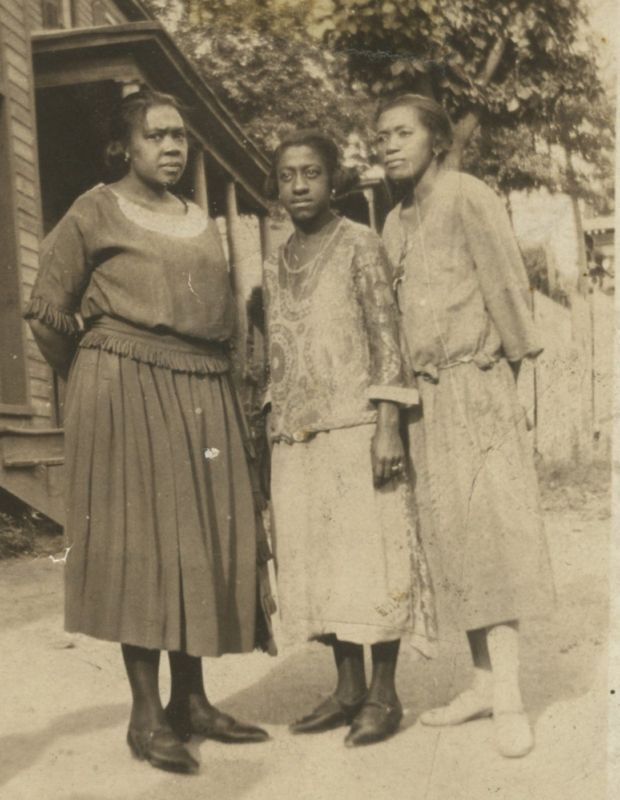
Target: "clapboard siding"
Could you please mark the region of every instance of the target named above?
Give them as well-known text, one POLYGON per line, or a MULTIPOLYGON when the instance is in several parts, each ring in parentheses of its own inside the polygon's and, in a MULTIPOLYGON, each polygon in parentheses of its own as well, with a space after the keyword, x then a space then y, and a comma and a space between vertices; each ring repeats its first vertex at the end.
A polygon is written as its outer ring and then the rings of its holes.
POLYGON ((12 103, 10 111, 11 118, 15 120, 31 132, 33 131, 33 125, 32 114, 22 106, 16 103, 12 103))
POLYGON ((18 191, 16 194, 16 200, 18 209, 22 212, 38 222, 40 217, 38 203, 30 197, 18 191))
POLYGON ((77 27, 88 27, 93 25, 93 19, 92 4, 91 0, 78 0, 75 4, 75 23, 77 27))
POLYGON ((19 234, 19 239, 20 245, 28 249, 38 253, 39 249, 39 240, 36 235, 24 230, 20 229, 19 234))
POLYGON ((37 269, 30 267, 22 267, 22 290, 23 288, 22 297, 24 302, 28 302, 37 274, 37 269))
POLYGON ((19 53, 25 52, 27 48, 27 40, 24 34, 23 36, 15 30, 11 30, 6 26, 4 26, 3 33, 3 43, 6 48, 11 48, 19 53))
POLYGON ((24 76, 27 80, 31 71, 28 60, 26 58, 24 53, 27 52, 22 46, 22 51, 20 52, 11 47, 6 47, 5 52, 5 59, 7 64, 11 65, 24 76))
POLYGON ((36 185, 37 180, 37 176, 33 161, 34 158, 24 159, 19 156, 15 157, 15 169, 16 173, 36 185))
POLYGON ((49 400, 51 397, 51 391, 50 383, 47 377, 42 378, 35 375, 31 374, 30 379, 31 395, 42 400, 49 400))
POLYGON ((9 82, 26 93, 30 91, 30 80, 29 76, 24 74, 21 70, 17 69, 10 63, 6 63, 6 73, 9 82))
POLYGON ((51 375, 50 374, 50 368, 45 361, 33 361, 31 367, 31 375, 35 378, 49 383, 51 375))
POLYGON ((29 0, 28 5, 28 20, 30 29, 40 29, 43 27, 42 8, 41 0, 29 0))
MULTIPOLYGON (((93 8, 96 0, 77 0, 74 4, 74 14, 73 25, 76 27, 92 27, 95 23, 93 8)), ((41 0, 29 0, 28 5, 29 27, 33 30, 41 30, 43 27, 42 7, 41 0)), ((127 19, 112 0, 103 0, 101 6, 112 15, 119 24, 127 21, 127 19)), ((14 5, 16 0, 3 0, 14 5)))
POLYGON ((15 183, 17 192, 29 198, 37 198, 36 187, 34 181, 16 171, 16 176, 15 183))
POLYGON ((43 356, 41 354, 38 347, 35 342, 31 332, 29 328, 27 328, 27 354, 30 361, 42 363, 44 362, 43 356))
MULTIPOLYGON (((39 2, 20 3, 16 0, 0 0, 0 24, 6 112, 7 116, 8 149, 12 171, 10 184, 2 190, 12 192, 14 218, 17 240, 17 254, 22 305, 29 299, 37 274, 41 224, 40 200, 38 175, 34 94, 29 29, 41 27, 41 8, 39 2)), ((32 414, 27 424, 37 427, 48 426, 52 423, 53 385, 51 372, 41 355, 28 328, 24 326, 24 354, 29 386, 29 401, 32 414)))
POLYGON ((17 18, 12 15, 10 11, 4 8, 4 4, 0 2, 0 12, 2 15, 3 34, 9 32, 19 38, 25 43, 27 42, 27 35, 21 17, 17 18))
POLYGON ((17 218, 20 231, 28 233, 38 238, 40 231, 38 219, 33 219, 32 216, 26 213, 17 204, 17 218))
POLYGON ((52 412, 51 391, 49 397, 50 398, 39 398, 32 394, 31 401, 31 405, 33 413, 32 427, 46 427, 49 425, 52 418, 52 412))
POLYGON ((32 108, 31 97, 29 88, 24 90, 21 86, 13 83, 11 89, 11 106, 17 105, 29 113, 32 114, 32 108))
POLYGON ((19 25, 23 28, 24 27, 24 8, 22 3, 17 2, 17 0, 0 0, 0 9, 2 9, 3 15, 3 20, 8 17, 15 21, 19 25))
MULTIPOLYGON (((42 228, 40 186, 38 170, 37 131, 30 31, 43 29, 42 0, 0 0, 0 75, 2 79, 2 104, 4 132, 0 146, 6 150, 8 173, 2 187, 5 197, 12 197, 8 212, 7 229, 13 231, 15 244, 10 268, 16 267, 20 288, 18 300, 23 305, 30 298, 39 268, 39 250, 42 228)), ((21 424, 37 427, 46 427, 54 423, 54 386, 52 372, 40 353, 29 328, 24 324, 22 369, 28 377, 28 401, 32 413, 30 417, 18 419, 21 424)), ((95 24, 92 0, 75 0, 73 24, 77 27, 89 27, 95 24)), ((112 0, 103 0, 99 7, 111 12, 115 24, 129 21, 112 0)))
POLYGON ((38 270, 39 263, 37 254, 26 248, 22 248, 21 256, 22 262, 23 275, 26 276, 33 270, 35 274, 38 270))
POLYGON ((35 143, 33 132, 29 126, 25 125, 11 112, 11 127, 13 135, 19 140, 30 147, 32 149, 35 143))
POLYGON ((13 150, 15 154, 34 167, 35 161, 35 156, 33 147, 24 143, 17 137, 13 135, 13 150))

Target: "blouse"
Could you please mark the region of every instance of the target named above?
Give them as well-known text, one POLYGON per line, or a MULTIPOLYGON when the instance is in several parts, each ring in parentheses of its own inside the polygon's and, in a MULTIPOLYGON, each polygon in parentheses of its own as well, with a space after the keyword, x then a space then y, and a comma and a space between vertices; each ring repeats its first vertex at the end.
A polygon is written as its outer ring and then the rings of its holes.
POLYGON ((191 371, 222 371, 227 368, 228 358, 224 346, 233 333, 235 310, 226 263, 217 227, 198 206, 188 203, 185 215, 179 217, 152 211, 117 194, 111 187, 101 185, 81 195, 42 243, 39 270, 25 317, 39 319, 62 333, 75 334, 79 332, 78 313, 83 320, 86 331, 80 346, 98 346, 125 353, 127 335, 137 334, 130 354, 139 359, 191 371), (162 347, 152 344, 153 335, 157 335, 162 347), (163 357, 153 349, 167 352, 163 357))
POLYGON ((274 439, 289 442, 305 441, 317 432, 371 423, 377 420, 375 402, 383 400, 412 406, 418 402, 417 390, 408 385, 408 374, 400 351, 398 311, 391 285, 392 279, 387 255, 379 237, 369 228, 342 218, 320 257, 307 266, 308 271, 302 284, 292 284, 284 246, 264 264, 264 284, 270 376, 269 396, 274 439))
POLYGON ((401 204, 391 211, 385 223, 383 238, 396 272, 397 295, 403 316, 403 329, 414 371, 437 381, 440 370, 463 362, 472 361, 482 368, 488 367, 502 355, 511 361, 519 361, 525 357, 538 355, 542 349, 538 340, 529 306, 530 294, 526 272, 507 212, 499 197, 481 181, 464 173, 447 171, 439 175, 417 227, 410 229, 400 218, 401 204))

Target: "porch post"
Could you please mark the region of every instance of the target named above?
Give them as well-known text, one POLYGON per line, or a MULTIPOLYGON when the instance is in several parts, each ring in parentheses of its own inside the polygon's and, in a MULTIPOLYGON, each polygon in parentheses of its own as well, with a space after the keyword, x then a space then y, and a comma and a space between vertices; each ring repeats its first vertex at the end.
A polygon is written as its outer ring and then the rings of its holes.
POLYGON ((239 273, 241 261, 239 218, 237 202, 236 187, 234 180, 228 180, 226 184, 226 227, 229 257, 229 265, 231 282, 237 310, 236 355, 235 371, 242 380, 245 376, 247 339, 247 313, 243 293, 242 281, 239 273))
POLYGON ((377 231, 377 222, 375 202, 375 197, 374 192, 372 188, 366 188, 363 190, 363 194, 367 203, 369 214, 369 220, 370 226, 373 230, 377 231))
POLYGON ((194 163, 194 199, 197 204, 208 213, 208 193, 207 184, 206 169, 204 152, 201 148, 196 151, 194 163))
POLYGON ((271 253, 272 245, 271 237, 270 218, 268 214, 259 216, 260 246, 261 244, 261 257, 264 263, 271 253))

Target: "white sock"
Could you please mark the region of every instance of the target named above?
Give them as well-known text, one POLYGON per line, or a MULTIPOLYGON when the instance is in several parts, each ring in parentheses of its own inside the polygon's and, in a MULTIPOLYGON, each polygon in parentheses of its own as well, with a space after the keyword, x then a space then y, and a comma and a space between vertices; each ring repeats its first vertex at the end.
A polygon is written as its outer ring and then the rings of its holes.
POLYGON ((493 706, 495 712, 517 711, 522 710, 522 701, 519 683, 519 637, 518 630, 515 624, 500 624, 489 629, 487 635, 487 644, 492 668, 493 694, 493 706))
POLYGON ((478 667, 474 667, 472 684, 471 688, 474 693, 482 699, 491 701, 493 689, 493 674, 491 670, 478 667))

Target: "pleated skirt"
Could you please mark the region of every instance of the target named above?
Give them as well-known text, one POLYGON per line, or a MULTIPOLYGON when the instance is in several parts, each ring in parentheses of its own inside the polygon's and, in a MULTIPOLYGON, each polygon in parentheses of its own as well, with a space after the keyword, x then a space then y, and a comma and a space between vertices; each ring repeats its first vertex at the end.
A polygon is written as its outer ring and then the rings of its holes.
POLYGON ((502 622, 547 614, 554 606, 555 595, 531 445, 526 430, 525 415, 518 400, 514 378, 507 362, 503 359, 489 369, 480 369, 472 361, 441 371, 438 384, 422 379, 418 381, 423 413, 411 411, 409 429, 410 451, 416 482, 416 494, 421 522, 421 535, 434 583, 440 638, 502 622))
POLYGON ((254 504, 242 434, 229 374, 197 374, 168 369, 102 350, 81 348, 72 367, 65 410, 67 492, 66 531, 70 548, 66 563, 66 630, 158 650, 182 651, 197 657, 252 651, 256 643, 256 534, 254 504))
POLYGON ((404 638, 424 655, 433 655, 435 624, 431 580, 419 537, 417 517, 411 487, 407 478, 396 479, 378 490, 373 487, 370 447, 375 425, 362 426, 319 433, 309 441, 291 444, 278 443, 273 448, 271 489, 282 640, 285 646, 314 639, 323 640, 333 637, 358 644, 370 644, 404 638))

